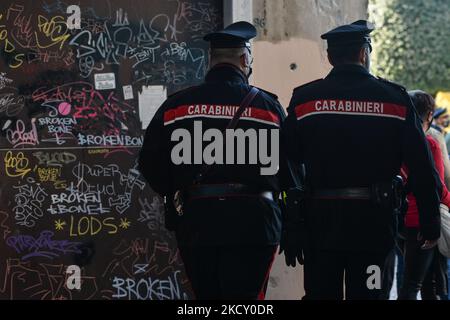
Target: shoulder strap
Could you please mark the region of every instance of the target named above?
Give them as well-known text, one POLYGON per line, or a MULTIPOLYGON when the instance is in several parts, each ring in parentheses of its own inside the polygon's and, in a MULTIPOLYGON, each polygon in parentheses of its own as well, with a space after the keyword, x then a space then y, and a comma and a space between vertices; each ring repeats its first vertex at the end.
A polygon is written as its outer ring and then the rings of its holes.
MULTIPOLYGON (((239 108, 236 112, 231 120, 226 127, 226 129, 235 129, 241 116, 243 113, 249 106, 257 95, 258 95, 260 91, 257 87, 252 87, 251 89, 244 98, 241 103, 239 108)), ((201 169, 199 173, 195 176, 194 184, 199 184, 204 178, 211 168, 211 165, 205 164, 204 164, 201 169)))
POLYGON ((250 104, 256 96, 260 91, 260 90, 254 87, 252 87, 248 94, 245 96, 241 103, 239 108, 234 115, 234 116, 228 124, 226 128, 227 129, 235 129, 239 120, 239 119, 245 110, 250 104))

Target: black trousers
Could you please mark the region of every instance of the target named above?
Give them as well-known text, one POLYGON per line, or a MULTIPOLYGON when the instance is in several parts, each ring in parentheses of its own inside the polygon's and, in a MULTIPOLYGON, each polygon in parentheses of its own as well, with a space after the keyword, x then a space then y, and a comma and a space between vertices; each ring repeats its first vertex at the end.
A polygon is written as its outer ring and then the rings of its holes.
POLYGON ((386 259, 382 276, 382 288, 380 298, 380 300, 389 300, 391 290, 393 285, 394 279, 396 276, 396 290, 399 294, 403 280, 403 257, 404 239, 397 239, 397 243, 395 247, 388 255, 386 259))
POLYGON ((429 268, 422 285, 421 294, 423 300, 447 300, 448 290, 447 285, 448 281, 447 272, 447 258, 440 253, 438 248, 436 246, 432 262, 430 268, 429 268))
POLYGON ((403 285, 399 294, 399 299, 404 300, 416 300, 418 292, 422 289, 422 286, 426 276, 430 269, 437 249, 433 248, 425 250, 420 249, 424 242, 423 240, 419 241, 417 238, 418 233, 418 229, 414 228, 407 228, 406 231, 405 254, 405 267, 403 285))
POLYGON ((314 252, 309 252, 306 257, 304 268, 305 295, 304 300, 342 300, 344 297, 344 281, 345 283, 345 299, 350 300, 378 300, 382 295, 382 286, 383 270, 389 251, 385 253, 375 252, 348 252, 326 251, 316 251, 314 252), (372 266, 378 267, 378 272, 373 270, 372 266))
POLYGON ((387 255, 384 266, 384 270, 382 280, 382 288, 380 296, 380 300, 389 300, 390 294, 392 287, 395 275, 396 248, 395 250, 395 248, 387 255))
POLYGON ((184 263, 187 275, 191 283, 196 299, 201 300, 251 300, 264 299, 266 289, 270 271, 274 258, 277 246, 269 245, 243 245, 241 246, 179 246, 179 250, 184 263))

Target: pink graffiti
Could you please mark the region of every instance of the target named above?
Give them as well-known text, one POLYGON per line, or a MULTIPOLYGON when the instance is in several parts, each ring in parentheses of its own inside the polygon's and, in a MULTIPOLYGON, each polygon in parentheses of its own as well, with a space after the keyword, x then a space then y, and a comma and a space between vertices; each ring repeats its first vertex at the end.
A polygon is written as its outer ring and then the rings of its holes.
POLYGON ((51 109, 50 115, 55 116, 63 111, 65 116, 71 113, 73 118, 77 121, 77 125, 74 129, 81 131, 86 130, 92 131, 97 129, 98 133, 112 135, 116 135, 120 134, 124 123, 128 123, 132 118, 134 107, 120 99, 115 92, 110 92, 106 94, 96 90, 91 83, 80 81, 61 85, 51 89, 43 87, 34 91, 32 95, 32 100, 39 103, 43 106, 51 109))
POLYGON ((12 144, 14 148, 24 145, 29 145, 34 146, 39 144, 37 131, 34 118, 31 122, 32 128, 30 131, 26 131, 25 124, 22 120, 17 120, 15 129, 7 129, 7 140, 12 144))

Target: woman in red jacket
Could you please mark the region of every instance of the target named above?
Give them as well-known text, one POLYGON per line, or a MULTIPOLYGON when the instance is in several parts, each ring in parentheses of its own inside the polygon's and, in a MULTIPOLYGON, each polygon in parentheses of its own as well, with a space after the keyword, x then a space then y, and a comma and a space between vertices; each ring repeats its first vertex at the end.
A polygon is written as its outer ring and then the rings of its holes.
MULTIPOLYGON (((419 217, 417 205, 414 195, 411 192, 408 196, 408 210, 405 217, 406 236, 405 247, 405 271, 403 285, 400 291, 399 299, 406 299, 413 300, 417 299, 417 294, 421 290, 425 278, 429 272, 433 272, 432 264, 434 259, 439 259, 440 254, 435 242, 424 242, 419 231, 419 217)), ((432 123, 435 104, 434 100, 428 93, 418 90, 408 92, 422 121, 423 128, 424 132, 428 131, 432 123)), ((450 207, 450 194, 444 183, 444 167, 442 153, 437 142, 431 136, 426 136, 442 185, 441 203, 450 207)), ((407 180, 408 172, 407 168, 402 168, 402 172, 407 180)))

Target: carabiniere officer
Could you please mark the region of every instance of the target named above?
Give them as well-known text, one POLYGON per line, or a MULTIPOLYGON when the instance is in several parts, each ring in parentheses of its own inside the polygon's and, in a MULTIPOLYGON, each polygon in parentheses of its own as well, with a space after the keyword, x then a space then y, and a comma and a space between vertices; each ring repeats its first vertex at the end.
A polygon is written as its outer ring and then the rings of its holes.
POLYGON ((294 163, 304 164, 307 199, 302 206, 304 219, 297 219, 297 228, 289 228, 289 233, 284 245, 288 262, 294 265, 296 259, 304 261, 306 299, 342 299, 345 285, 346 299, 377 299, 380 293, 380 285, 385 257, 393 249, 396 233, 396 212, 401 201, 398 196, 402 183, 396 178, 403 163, 410 169, 409 187, 416 196, 420 214, 421 235, 426 248, 435 245, 440 233, 439 195, 441 186, 434 167, 417 114, 404 87, 374 76, 369 73, 371 46, 370 32, 375 28, 368 22, 361 20, 338 27, 322 35, 328 44, 328 58, 333 68, 326 77, 301 86, 295 89, 288 109, 288 116, 282 129, 288 155, 294 163), (306 230, 305 241, 299 241, 298 230, 306 230))
MULTIPOLYGON (((247 22, 237 22, 222 30, 206 35, 204 39, 210 43, 210 69, 201 85, 184 90, 169 97, 158 110, 147 129, 139 161, 139 168, 153 189, 166 198, 166 226, 176 232, 179 249, 190 281, 197 299, 259 299, 264 298, 269 272, 280 237, 281 229, 281 212, 277 200, 281 185, 279 174, 261 175, 262 164, 229 164, 215 162, 204 171, 205 164, 175 164, 171 158, 171 152, 177 143, 171 138, 174 131, 181 129, 187 130, 193 138, 195 122, 201 122, 204 131, 211 129, 225 130, 234 115, 229 114, 230 106, 239 107, 254 88, 247 82, 252 70, 252 57, 250 40, 256 36, 256 28, 247 22)), ((238 129, 272 130, 279 129, 285 117, 284 111, 274 94, 260 89, 236 124, 238 129)))

